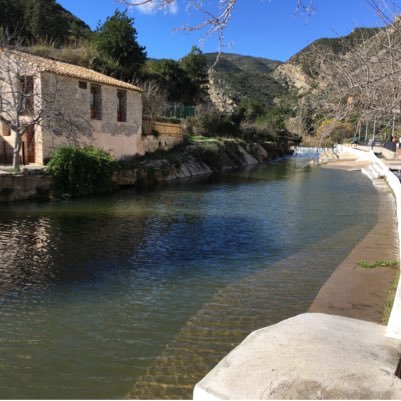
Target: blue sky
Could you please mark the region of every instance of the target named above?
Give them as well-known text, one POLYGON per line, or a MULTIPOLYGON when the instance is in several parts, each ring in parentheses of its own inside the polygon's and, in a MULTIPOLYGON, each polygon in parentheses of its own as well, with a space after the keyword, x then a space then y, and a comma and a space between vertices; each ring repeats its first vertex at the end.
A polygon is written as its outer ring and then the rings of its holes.
MULTIPOLYGON (((295 14, 296 0, 239 0, 229 26, 225 32, 225 41, 232 44, 223 51, 245 55, 250 55, 284 61, 316 39, 324 37, 334 37, 348 34, 356 27, 362 26, 371 27, 380 25, 380 21, 368 4, 366 0, 313 0, 313 5, 316 10, 315 14, 309 17, 295 14)), ((139 44, 146 47, 148 57, 157 58, 168 58, 179 59, 188 53, 193 45, 198 45, 205 52, 212 52, 217 50, 217 44, 215 39, 208 39, 205 43, 201 43, 202 34, 198 32, 189 32, 175 31, 174 28, 193 23, 196 15, 187 13, 183 4, 183 0, 179 0, 177 13, 160 13, 146 14, 137 9, 130 11, 129 15, 135 18, 134 26, 137 28, 139 44)), ((113 0, 57 0, 60 4, 87 23, 92 28, 96 27, 98 22, 113 14, 116 8, 125 9, 113 0)))

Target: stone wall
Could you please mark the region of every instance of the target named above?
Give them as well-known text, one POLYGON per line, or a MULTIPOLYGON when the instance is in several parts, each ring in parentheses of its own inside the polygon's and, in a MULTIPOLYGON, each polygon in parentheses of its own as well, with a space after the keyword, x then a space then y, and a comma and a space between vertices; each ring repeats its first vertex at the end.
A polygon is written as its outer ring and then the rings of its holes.
POLYGON ((168 150, 172 148, 183 141, 183 129, 181 124, 177 124, 153 121, 148 119, 143 120, 142 140, 142 144, 144 153, 150 153, 160 149, 164 150, 168 150))
POLYGON ((33 199, 49 199, 51 184, 51 179, 48 175, 41 171, 25 171, 20 174, 14 174, 0 173, 0 202, 5 202, 22 200, 33 199))
POLYGON ((183 137, 167 135, 162 135, 156 136, 152 135, 148 135, 142 138, 142 144, 144 153, 150 153, 160 149, 165 150, 169 150, 183 141, 183 137))

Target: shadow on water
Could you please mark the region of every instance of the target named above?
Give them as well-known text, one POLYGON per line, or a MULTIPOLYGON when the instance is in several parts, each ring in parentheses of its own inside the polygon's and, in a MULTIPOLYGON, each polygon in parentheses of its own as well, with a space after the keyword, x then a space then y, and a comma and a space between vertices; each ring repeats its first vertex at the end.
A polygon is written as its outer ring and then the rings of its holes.
POLYGON ((229 350, 252 330, 304 311, 326 279, 359 239, 370 230, 377 218, 377 194, 367 179, 358 173, 348 173, 326 170, 299 170, 294 160, 223 175, 206 177, 190 184, 178 183, 142 192, 127 190, 109 196, 55 203, 27 204, 0 206, 0 394, 5 398, 120 398, 133 388, 129 395, 136 398, 190 397, 191 386, 229 350))

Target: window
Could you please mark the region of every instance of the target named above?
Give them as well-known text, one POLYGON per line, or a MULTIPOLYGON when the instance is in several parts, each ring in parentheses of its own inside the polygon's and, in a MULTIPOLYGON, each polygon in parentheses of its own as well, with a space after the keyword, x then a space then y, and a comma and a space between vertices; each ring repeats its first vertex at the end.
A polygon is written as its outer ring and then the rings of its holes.
POLYGON ((117 93, 117 101, 118 99, 117 108, 117 121, 120 122, 126 122, 127 120, 127 111, 126 113, 127 106, 127 92, 123 90, 118 90, 117 93))
POLYGON ((101 86, 99 85, 91 84, 91 94, 90 101, 91 117, 92 119, 101 120, 102 118, 101 86))
POLYGON ((87 89, 87 82, 83 81, 79 81, 78 83, 78 87, 81 89, 87 89))
POLYGON ((11 133, 10 129, 8 125, 4 123, 0 123, 0 129, 1 127, 0 132, 1 136, 10 136, 11 134, 11 133))
POLYGON ((28 114, 32 114, 34 110, 34 83, 33 76, 20 76, 20 94, 22 103, 21 106, 21 112, 28 114))

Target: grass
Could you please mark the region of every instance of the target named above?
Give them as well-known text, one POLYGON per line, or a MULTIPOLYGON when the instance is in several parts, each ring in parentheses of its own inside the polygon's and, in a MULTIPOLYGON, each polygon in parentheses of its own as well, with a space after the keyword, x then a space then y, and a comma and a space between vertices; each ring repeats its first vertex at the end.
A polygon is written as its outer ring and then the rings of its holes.
POLYGON ((365 260, 362 260, 358 262, 357 263, 358 266, 363 268, 370 269, 380 267, 393 267, 398 266, 398 261, 394 260, 376 260, 375 262, 371 263, 365 260))
MULTIPOLYGON (((388 289, 387 296, 382 309, 382 315, 381 324, 387 325, 390 316, 394 301, 397 289, 400 276, 400 271, 398 268, 396 272, 390 286, 388 289)), ((369 269, 380 267, 388 267, 393 268, 399 266, 399 262, 395 260, 376 260, 375 262, 371 263, 365 260, 360 260, 362 261, 357 262, 357 265, 362 268, 369 269)))
POLYGON ((211 143, 220 142, 221 138, 217 137, 205 137, 201 135, 194 135, 190 136, 190 141, 192 141, 194 143, 203 142, 201 143, 207 142, 211 143))
POLYGON ((400 272, 398 270, 394 278, 388 291, 387 297, 383 308, 382 321, 383 324, 388 324, 389 319, 393 305, 397 288, 400 276, 400 272))

